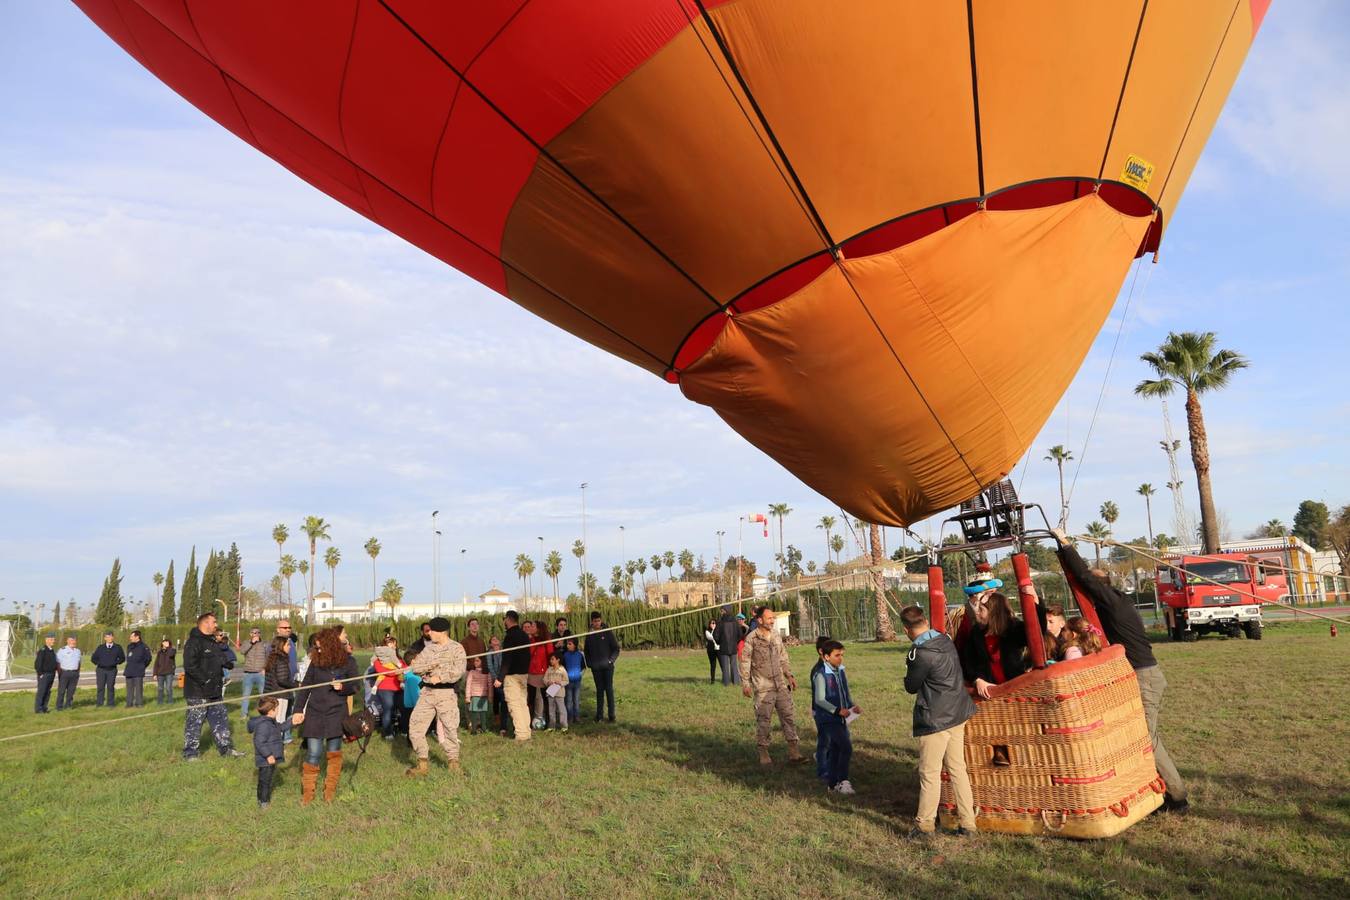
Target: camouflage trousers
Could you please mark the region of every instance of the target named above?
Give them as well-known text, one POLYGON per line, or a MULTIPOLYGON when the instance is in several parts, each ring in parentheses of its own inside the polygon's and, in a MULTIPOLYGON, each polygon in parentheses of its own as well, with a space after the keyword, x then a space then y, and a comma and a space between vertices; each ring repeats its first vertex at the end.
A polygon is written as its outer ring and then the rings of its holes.
POLYGON ((183 756, 189 758, 198 756, 200 748, 202 727, 204 722, 208 722, 218 751, 224 756, 233 748, 232 737, 226 708, 223 704, 206 705, 208 701, 201 699, 188 699, 186 715, 183 756))
POLYGON ((756 742, 758 747, 765 748, 769 747, 772 725, 772 715, 776 709, 781 724, 784 738, 790 745, 798 741, 792 697, 792 693, 785 688, 784 689, 756 690, 754 694, 754 706, 756 722, 756 742))
POLYGON ((458 760, 460 752, 458 730, 460 717, 457 693, 449 689, 429 689, 423 688, 409 720, 409 737, 415 756, 421 760, 429 757, 428 727, 434 719, 439 724, 438 739, 449 760, 458 760))

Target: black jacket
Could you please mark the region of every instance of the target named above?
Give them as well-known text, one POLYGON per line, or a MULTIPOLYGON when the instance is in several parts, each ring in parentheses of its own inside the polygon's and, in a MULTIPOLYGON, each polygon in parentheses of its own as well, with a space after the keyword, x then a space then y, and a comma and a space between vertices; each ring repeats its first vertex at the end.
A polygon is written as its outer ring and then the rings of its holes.
POLYGON ((990 683, 1006 682, 1024 673, 1029 665, 1026 657, 1027 643, 1026 629, 1022 620, 1010 616, 1007 628, 999 637, 1000 657, 1004 678, 1000 680, 995 679, 990 656, 985 643, 986 627, 977 623, 973 624, 959 654, 962 669, 966 681, 973 683, 979 677, 990 683))
POLYGON ((733 615, 729 613, 723 615, 719 620, 714 632, 715 639, 720 648, 717 652, 722 655, 732 656, 736 655, 738 645, 743 635, 739 620, 733 615))
POLYGON ((612 631, 597 632, 593 631, 586 635, 584 643, 584 652, 587 666, 593 669, 606 669, 613 668, 621 651, 620 646, 612 631))
POLYGON ((938 634, 909 651, 904 685, 908 693, 917 694, 913 714, 913 736, 918 737, 947 730, 963 723, 973 716, 976 709, 965 687, 961 665, 955 645, 946 634, 938 634))
POLYGON ((1060 548, 1058 553, 1063 569, 1082 589, 1095 608, 1106 636, 1111 643, 1123 645, 1129 664, 1137 670, 1158 665, 1141 618, 1133 603, 1122 593, 1101 579, 1091 574, 1085 562, 1071 544, 1060 548))
POLYGON ((58 665, 54 649, 49 648, 44 645, 38 649, 34 665, 35 672, 40 675, 45 674, 52 674, 56 673, 58 669, 58 665))
POLYGON ((269 693, 280 690, 293 689, 296 685, 295 680, 292 674, 288 654, 281 654, 273 657, 269 654, 269 661, 265 668, 264 692, 269 693))
POLYGON ((267 760, 268 755, 275 757, 276 763, 284 762, 283 725, 270 716, 256 715, 248 720, 247 729, 253 736, 253 744, 255 752, 255 766, 260 767, 270 765, 267 760))
POLYGON ((212 638, 202 634, 199 629, 194 627, 184 643, 184 687, 183 691, 185 699, 221 700, 224 662, 223 647, 212 638))
POLYGON ((513 675, 527 675, 530 663, 529 639, 520 626, 516 625, 507 629, 502 642, 502 676, 513 675))
POLYGON ((152 672, 156 676, 175 674, 176 668, 175 662, 176 656, 176 648, 170 647, 168 648, 161 648, 156 651, 154 664, 152 672))
POLYGON ((152 654, 143 640, 133 643, 129 643, 126 652, 126 664, 123 674, 125 678, 141 678, 145 677, 147 667, 152 663, 152 654))
POLYGON ((115 668, 125 662, 126 657, 122 647, 115 643, 109 646, 101 642, 91 655, 91 661, 97 668, 115 668))
POLYGON ((301 686, 317 685, 313 688, 298 692, 295 711, 305 713, 305 718, 302 724, 302 736, 306 738, 338 738, 343 736, 342 723, 347 714, 346 698, 354 693, 357 683, 353 681, 344 681, 336 691, 329 682, 354 678, 358 675, 356 661, 349 655, 341 666, 334 668, 319 667, 311 662, 301 686))

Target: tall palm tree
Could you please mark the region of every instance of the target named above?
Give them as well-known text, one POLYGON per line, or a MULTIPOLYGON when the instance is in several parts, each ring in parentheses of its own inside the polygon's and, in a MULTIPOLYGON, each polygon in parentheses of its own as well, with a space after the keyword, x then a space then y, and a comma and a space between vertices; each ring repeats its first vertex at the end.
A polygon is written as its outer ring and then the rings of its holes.
POLYGON ((663 562, 668 573, 667 579, 674 580, 674 567, 676 563, 676 554, 670 550, 666 550, 662 555, 663 562))
POLYGON ((558 551, 553 550, 548 553, 545 561, 544 574, 551 579, 553 586, 553 593, 555 604, 558 599, 558 579, 562 570, 563 564, 562 557, 558 551))
POLYGON ((156 610, 162 600, 162 586, 165 580, 164 574, 160 572, 155 572, 152 578, 152 580, 156 588, 157 595, 156 598, 156 610))
POLYGON ((329 533, 330 523, 326 522, 323 518, 311 515, 306 517, 300 528, 309 539, 310 557, 307 568, 301 569, 302 574, 309 573, 308 582, 308 604, 306 621, 307 625, 312 625, 314 616, 314 579, 316 574, 315 559, 318 540, 331 540, 329 533))
POLYGON ((292 590, 291 579, 298 569, 298 564, 292 554, 286 554, 281 557, 279 568, 279 574, 285 579, 287 587, 287 604, 291 603, 292 597, 292 590))
POLYGON ((663 558, 661 554, 657 553, 652 555, 649 559, 649 561, 654 573, 654 577, 659 585, 660 579, 659 572, 663 564, 663 558))
POLYGON ((380 596, 380 600, 389 607, 391 620, 394 618, 394 607, 400 603, 404 595, 404 589, 397 580, 391 578, 386 581, 381 589, 380 596))
POLYGON ((1085 531, 1086 535, 1094 540, 1095 561, 1098 568, 1102 566, 1101 553, 1102 541, 1109 539, 1111 533, 1109 527, 1100 521, 1094 520, 1088 524, 1085 531))
MULTIPOLYGON (((634 577, 637 571, 637 562, 633 560, 628 560, 624 565, 626 577, 626 583, 630 585, 633 583, 634 577)), ((645 592, 645 584, 644 586, 644 594, 645 592)))
POLYGON ((334 603, 336 607, 335 586, 335 570, 341 560, 341 553, 339 549, 334 546, 329 546, 326 550, 324 558, 325 565, 330 569, 330 593, 333 597, 334 603))
POLYGON ((891 621, 885 591, 884 579, 881 570, 882 563, 881 532, 878 524, 871 524, 869 530, 870 558, 877 611, 877 638, 882 641, 897 641, 897 635, 891 621))
POLYGON ((363 545, 372 562, 372 605, 376 599, 376 560, 382 549, 380 542, 375 537, 371 537, 363 545))
POLYGON ((1137 490, 1137 493, 1145 499, 1149 542, 1152 547, 1154 535, 1151 517, 1151 498, 1156 492, 1151 483, 1142 483, 1137 490))
POLYGON ((302 577, 302 582, 309 585, 310 591, 307 616, 307 624, 312 624, 313 613, 312 590, 312 584, 309 579, 309 574, 311 570, 310 564, 308 560, 300 559, 297 564, 297 571, 302 577))
MULTIPOLYGON (((586 551, 586 547, 582 540, 578 539, 574 543, 571 550, 572 554, 577 560, 581 568, 581 576, 586 576, 584 559, 586 551)), ((589 598, 588 591, 594 581, 581 577, 577 585, 582 591, 582 597, 583 603, 589 603, 589 598)))
POLYGON ((1200 395, 1224 388, 1238 370, 1248 367, 1249 361, 1234 351, 1216 348, 1215 332, 1170 333, 1158 350, 1141 355, 1141 360, 1153 368, 1156 378, 1143 380, 1135 388, 1135 394, 1145 397, 1165 397, 1180 389, 1185 392, 1188 430, 1192 461, 1196 472, 1200 504, 1203 552, 1209 555, 1218 551, 1220 539, 1219 521, 1214 503, 1210 473, 1210 457, 1200 395))
POLYGON ((1061 512, 1059 524, 1063 529, 1068 514, 1064 482, 1064 464, 1073 460, 1073 454, 1062 445, 1055 445, 1049 449, 1048 455, 1043 458, 1047 461, 1054 461, 1058 467, 1059 489, 1061 504, 1061 512))
POLYGON ((827 551, 827 562, 831 560, 832 538, 832 531, 836 524, 836 519, 832 516, 827 515, 821 517, 817 526, 818 529, 824 530, 826 539, 827 551))
POLYGON ((784 552, 783 531, 783 521, 787 515, 793 511, 787 503, 769 504, 769 515, 778 518, 779 544, 778 554, 781 556, 784 552))
POLYGON ((682 570, 682 577, 686 580, 690 579, 694 570, 695 559, 694 554, 687 548, 680 552, 678 560, 682 570))
POLYGON ((278 545, 279 557, 279 566, 281 557, 284 553, 284 545, 289 537, 289 529, 284 523, 278 523, 272 530, 272 540, 278 545))
POLYGON ((513 566, 513 570, 517 577, 521 580, 522 588, 522 597, 528 596, 528 577, 534 570, 534 564, 529 554, 525 553, 521 553, 516 556, 513 566))
POLYGON ((645 573, 648 567, 645 559, 640 556, 634 561, 640 577, 642 586, 642 591, 645 597, 647 585, 645 578, 645 573))
POLYGON ((840 561, 840 557, 846 546, 846 540, 842 534, 836 534, 831 538, 830 545, 830 549, 834 550, 836 564, 840 561))
POLYGON ((1107 500, 1101 505, 1099 512, 1102 519, 1106 523, 1108 534, 1113 533, 1113 529, 1114 523, 1119 519, 1119 508, 1114 502, 1107 500))

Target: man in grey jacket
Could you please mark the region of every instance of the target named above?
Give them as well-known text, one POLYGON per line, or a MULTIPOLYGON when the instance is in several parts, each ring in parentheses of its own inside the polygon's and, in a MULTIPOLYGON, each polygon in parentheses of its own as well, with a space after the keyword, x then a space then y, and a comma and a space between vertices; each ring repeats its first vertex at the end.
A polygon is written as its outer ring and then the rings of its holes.
POLYGON ((259 628, 252 628, 247 643, 239 645, 243 671, 242 692, 242 716, 246 721, 249 717, 249 709, 251 694, 264 692, 266 664, 270 649, 270 642, 263 642, 259 628))
POLYGON ((972 791, 964 758, 964 725, 975 713, 975 706, 965 687, 959 656, 955 645, 947 635, 930 628, 926 615, 919 606, 909 606, 901 611, 901 621, 913 645, 908 655, 905 689, 916 696, 913 717, 913 734, 918 739, 920 796, 912 836, 925 837, 935 832, 943 768, 947 770, 957 806, 959 824, 958 835, 977 831, 972 791))

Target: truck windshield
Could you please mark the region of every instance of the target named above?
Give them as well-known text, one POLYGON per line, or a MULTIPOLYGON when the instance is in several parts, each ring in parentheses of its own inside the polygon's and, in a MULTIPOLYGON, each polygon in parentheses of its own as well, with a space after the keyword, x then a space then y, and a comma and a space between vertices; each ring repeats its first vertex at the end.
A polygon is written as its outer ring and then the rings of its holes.
POLYGON ((1186 565, 1189 583, 1197 586, 1217 582, 1221 584, 1242 583, 1248 580, 1246 567, 1237 563, 1217 562, 1199 562, 1186 565))

